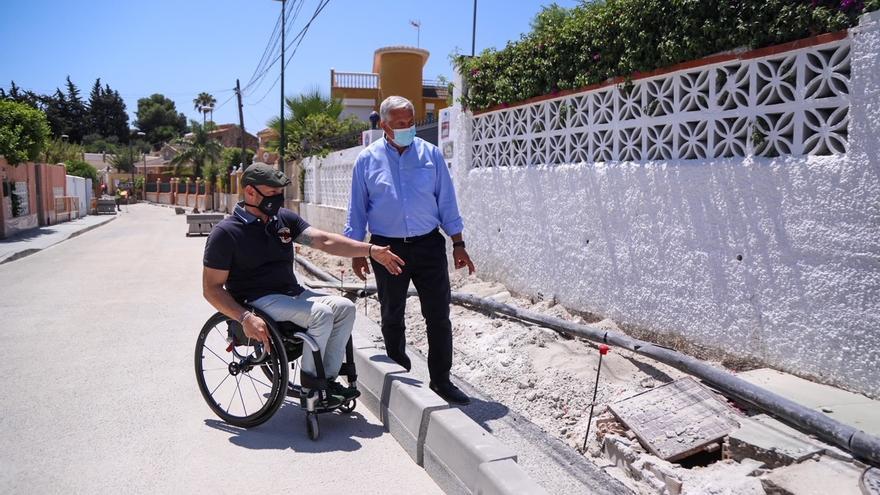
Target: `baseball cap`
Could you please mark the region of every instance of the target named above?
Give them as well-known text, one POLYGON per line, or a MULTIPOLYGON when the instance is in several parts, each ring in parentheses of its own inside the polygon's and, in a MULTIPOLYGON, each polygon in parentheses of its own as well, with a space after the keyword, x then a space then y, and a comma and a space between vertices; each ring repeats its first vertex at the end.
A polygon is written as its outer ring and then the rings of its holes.
POLYGON ((259 162, 255 162, 246 168, 242 177, 242 185, 264 185, 272 187, 284 187, 291 183, 290 179, 281 171, 268 164, 259 162))

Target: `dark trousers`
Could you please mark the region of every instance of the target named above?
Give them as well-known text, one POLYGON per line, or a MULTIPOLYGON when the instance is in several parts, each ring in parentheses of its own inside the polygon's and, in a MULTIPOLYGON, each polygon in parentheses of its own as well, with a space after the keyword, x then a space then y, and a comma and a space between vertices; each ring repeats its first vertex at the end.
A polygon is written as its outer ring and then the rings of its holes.
POLYGON ((388 356, 402 366, 410 370, 410 358, 406 355, 405 318, 406 299, 410 281, 414 284, 419 296, 422 314, 426 321, 428 345, 428 367, 431 381, 435 383, 448 383, 452 360, 452 337, 450 316, 450 287, 446 249, 446 240, 439 231, 435 232, 413 242, 405 242, 399 239, 391 239, 376 235, 371 236, 371 243, 381 246, 391 246, 391 250, 405 261, 401 275, 392 275, 379 263, 372 261, 372 267, 375 273, 381 310, 381 327, 388 356))

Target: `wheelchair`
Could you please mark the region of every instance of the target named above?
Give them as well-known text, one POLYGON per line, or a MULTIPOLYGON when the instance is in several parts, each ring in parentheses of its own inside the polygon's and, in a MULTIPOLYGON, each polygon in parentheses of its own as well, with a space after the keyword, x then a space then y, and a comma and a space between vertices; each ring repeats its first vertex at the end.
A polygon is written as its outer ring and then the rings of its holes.
MULTIPOLYGON (((246 338, 241 324, 219 312, 209 318, 198 335, 194 357, 195 374, 201 394, 213 412, 228 424, 245 428, 255 427, 270 419, 287 397, 298 399, 305 414, 306 425, 309 438, 316 441, 320 434, 317 415, 338 410, 348 414, 356 408, 356 398, 326 408, 327 384, 319 348, 314 340, 305 329, 289 322, 277 322, 255 308, 248 308, 267 323, 271 349, 267 353, 262 343, 246 338), (313 376, 302 371, 301 362, 304 346, 313 354, 318 376, 313 376), (309 389, 308 395, 303 393, 303 388, 309 389)), ((352 342, 350 337, 339 376, 344 376, 350 387, 356 388, 357 375, 354 363, 352 342)))

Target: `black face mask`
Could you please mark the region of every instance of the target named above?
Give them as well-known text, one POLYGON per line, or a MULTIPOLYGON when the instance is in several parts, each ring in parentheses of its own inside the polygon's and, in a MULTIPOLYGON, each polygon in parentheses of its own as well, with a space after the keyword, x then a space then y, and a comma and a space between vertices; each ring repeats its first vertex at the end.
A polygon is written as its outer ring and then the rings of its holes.
POLYGON ((247 206, 256 207, 262 212, 271 217, 276 216, 282 205, 284 198, 284 194, 282 193, 275 195, 268 196, 264 195, 254 186, 254 190, 263 198, 259 204, 260 205, 253 205, 245 203, 247 206))

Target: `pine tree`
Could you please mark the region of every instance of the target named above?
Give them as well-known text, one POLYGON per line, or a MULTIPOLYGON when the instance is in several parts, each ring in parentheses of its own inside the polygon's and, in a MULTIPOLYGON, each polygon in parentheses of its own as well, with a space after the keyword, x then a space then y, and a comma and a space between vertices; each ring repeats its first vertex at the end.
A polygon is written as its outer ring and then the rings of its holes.
POLYGON ((65 119, 68 125, 65 133, 69 136, 69 141, 79 143, 87 132, 87 109, 85 104, 80 95, 80 91, 71 80, 69 75, 66 79, 67 93, 66 98, 67 104, 65 110, 65 119))
POLYGON ((125 104, 118 92, 111 89, 109 85, 102 87, 100 77, 95 82, 90 93, 88 109, 88 133, 100 135, 103 139, 115 136, 119 142, 127 142, 129 133, 128 124, 128 117, 125 104))

